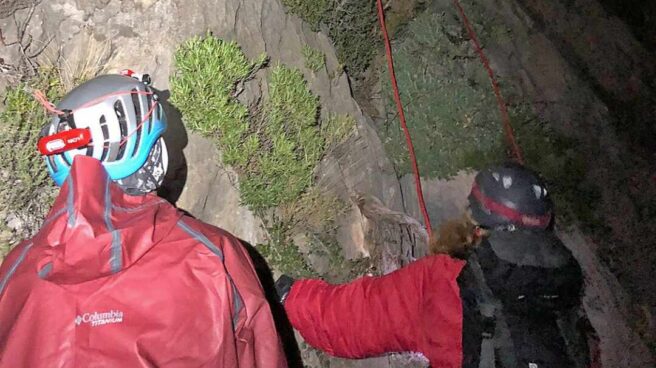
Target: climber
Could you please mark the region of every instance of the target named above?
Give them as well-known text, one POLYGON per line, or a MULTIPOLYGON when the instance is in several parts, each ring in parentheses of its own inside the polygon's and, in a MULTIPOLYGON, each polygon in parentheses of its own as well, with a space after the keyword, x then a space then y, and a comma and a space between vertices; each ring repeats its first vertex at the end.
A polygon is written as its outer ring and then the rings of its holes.
POLYGON ((376 277, 366 276, 345 285, 332 285, 320 280, 294 280, 284 275, 275 284, 290 321, 309 344, 335 356, 349 358, 364 358, 391 352, 413 351, 423 353, 433 368, 494 366, 503 368, 584 367, 588 365, 586 342, 578 328, 586 324, 572 322, 577 316, 583 279, 579 266, 570 253, 553 233, 553 206, 545 184, 537 174, 517 164, 506 164, 488 168, 478 173, 471 190, 468 209, 464 218, 448 222, 440 228, 439 235, 430 241, 430 255, 387 275, 376 277), (575 328, 563 328, 570 333, 565 340, 559 329, 558 320, 575 323, 575 328))
POLYGON ((37 94, 46 107, 57 115, 44 128, 38 145, 50 175, 61 190, 39 233, 13 248, 0 268, 0 367, 81 367, 96 366, 119 367, 285 367, 286 363, 270 310, 248 254, 240 241, 227 232, 189 217, 152 192, 162 183, 167 169, 168 153, 162 134, 167 125, 165 114, 154 90, 142 80, 122 75, 103 75, 82 84, 66 95, 56 108, 37 94))

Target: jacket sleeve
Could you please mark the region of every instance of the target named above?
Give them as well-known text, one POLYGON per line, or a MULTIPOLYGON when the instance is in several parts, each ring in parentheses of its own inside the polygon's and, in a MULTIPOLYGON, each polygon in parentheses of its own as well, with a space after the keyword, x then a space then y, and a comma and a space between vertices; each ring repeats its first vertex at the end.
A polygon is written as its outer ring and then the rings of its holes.
MULTIPOLYGON (((461 262, 445 256, 434 256, 424 258, 385 276, 375 277, 363 277, 345 285, 332 285, 320 280, 302 280, 295 282, 285 302, 285 308, 291 323, 309 344, 332 355, 347 358, 365 358, 392 352, 421 352, 428 356, 433 355, 426 351, 426 341, 454 341, 455 350, 460 349, 462 315, 457 285, 455 280, 462 266, 461 262), (439 325, 435 325, 433 320, 425 320, 426 315, 438 315, 439 325), (435 339, 425 335, 427 331, 434 334, 435 339)), ((462 352, 454 351, 459 360, 462 352)), ((439 350, 447 347, 441 346, 434 350, 439 350)))
MULTIPOLYGON (((232 316, 234 327, 239 367, 260 368, 281 368, 287 366, 284 354, 271 311, 255 269, 254 265, 245 248, 240 241, 224 232, 217 240, 221 245, 224 255, 224 265, 232 287, 231 308, 233 312, 232 316)), ((230 366, 227 362, 224 366, 230 366)))

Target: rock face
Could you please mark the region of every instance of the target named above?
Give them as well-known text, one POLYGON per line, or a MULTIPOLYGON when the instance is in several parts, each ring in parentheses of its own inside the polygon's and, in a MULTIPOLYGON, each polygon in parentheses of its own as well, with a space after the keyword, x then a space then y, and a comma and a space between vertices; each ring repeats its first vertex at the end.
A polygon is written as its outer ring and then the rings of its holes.
MULTIPOLYGON (((287 14, 278 0, 122 0, 52 0, 38 4, 27 30, 33 40, 30 50, 36 52, 45 45, 49 45, 39 58, 55 60, 69 77, 86 69, 113 71, 128 68, 151 73, 155 87, 165 96, 172 67, 172 56, 176 47, 188 38, 211 31, 217 37, 237 41, 251 59, 265 52, 273 61, 299 68, 304 74, 312 91, 320 97, 323 113, 349 114, 357 120, 357 131, 348 141, 329 153, 317 168, 316 176, 319 187, 346 200, 359 196, 370 198, 352 209, 340 222, 339 239, 349 259, 378 252, 383 255, 382 269, 386 272, 424 254, 426 235, 421 226, 411 177, 404 177, 400 183, 371 123, 352 97, 347 76, 342 73, 330 41, 323 35, 312 31, 297 18, 287 14), (306 45, 322 51, 326 57, 326 67, 316 73, 305 68, 301 50, 306 45)), ((267 235, 252 212, 239 205, 238 183, 233 172, 219 164, 219 153, 211 142, 194 134, 187 134, 174 108, 166 105, 171 122, 166 138, 173 155, 169 181, 162 194, 200 219, 222 227, 254 245, 266 240, 267 235)), ((627 325, 622 306, 625 302, 612 297, 621 294, 621 289, 580 238, 567 238, 570 246, 590 277, 597 293, 587 293, 586 306, 594 317, 592 322, 603 331, 604 344, 608 349, 604 367, 647 367, 651 365, 644 346, 627 325), (620 332, 616 335, 602 324, 611 319, 620 332), (622 358, 622 340, 631 345, 630 354, 622 358), (604 300, 603 307, 598 307, 595 300, 604 300)), ((563 94, 570 82, 561 71, 569 67, 551 39, 542 33, 528 32, 530 46, 545 58, 534 64, 508 55, 520 55, 524 46, 511 42, 498 45, 490 56, 501 75, 517 71, 525 82, 525 89, 549 101, 563 94)), ((424 180, 424 187, 434 225, 461 212, 473 177, 462 173, 452 181, 424 180)), ((405 356, 380 358, 355 362, 335 359, 313 359, 315 366, 362 367, 421 366, 415 358, 405 356)), ((499 5, 511 25, 528 29, 531 21, 512 0, 489 3, 490 8, 499 5)), ((267 94, 266 69, 246 84, 242 100, 254 101, 267 94)), ((595 119, 605 114, 604 108, 592 94, 586 128, 610 130, 606 124, 595 125, 595 119)), ((18 65, 21 53, 15 45, 0 48, 0 56, 9 64, 18 65)), ((31 1, 8 1, 0 5, 0 18, 26 5, 31 1)), ((0 19, 0 28, 7 39, 18 31, 12 19, 0 19)), ((546 117, 572 113, 570 106, 555 105, 543 111, 546 117)), ((25 19, 27 9, 16 12, 17 19, 25 19)))
MULTIPOLYGON (((463 214, 467 204, 467 197, 474 179, 474 173, 470 172, 462 172, 448 180, 432 179, 422 178, 422 186, 424 197, 431 222, 434 228, 444 221, 457 217, 463 214)), ((407 213, 413 217, 420 220, 423 225, 423 218, 419 209, 415 187, 414 177, 411 175, 407 175, 400 179, 403 195, 404 207, 407 213)))
POLYGON ((374 197, 365 195, 360 195, 357 200, 358 207, 360 211, 365 230, 364 235, 365 242, 377 253, 377 259, 381 259, 381 274, 387 274, 427 254, 428 235, 424 227, 420 222, 404 213, 391 210, 374 197))
POLYGON ((576 230, 561 231, 558 235, 572 252, 582 268, 586 277, 586 286, 583 301, 584 308, 591 323, 600 337, 600 348, 603 367, 653 367, 655 362, 644 343, 629 324, 630 316, 628 309, 628 296, 608 269, 595 253, 596 248, 591 248, 592 242, 576 230))
POLYGON ((244 207, 240 206, 240 199, 236 174, 220 164, 220 154, 214 145, 207 140, 191 134, 189 143, 184 152, 188 160, 194 160, 188 165, 187 176, 187 181, 181 196, 178 201, 178 205, 203 221, 225 228, 238 237, 253 245, 266 241, 266 235, 260 220, 244 207))
MULTIPOLYGON (((177 46, 188 38, 211 31, 217 37, 237 41, 248 56, 253 58, 262 53, 269 55, 273 63, 280 62, 302 70, 313 92, 321 98, 323 113, 349 114, 358 121, 358 131, 353 139, 352 148, 332 155, 326 159, 318 176, 328 177, 325 186, 336 192, 364 191, 380 198, 389 206, 401 210, 398 182, 374 132, 351 95, 347 76, 342 73, 330 41, 322 34, 313 32, 297 18, 287 15, 281 4, 274 0, 210 1, 160 1, 142 0, 128 1, 62 0, 45 2, 37 7, 28 30, 37 44, 51 41, 49 49, 43 54, 50 58, 59 53, 62 66, 74 69, 84 65, 85 58, 99 63, 104 71, 115 71, 125 68, 149 72, 153 77, 153 86, 166 92, 169 76, 172 72, 172 55, 177 46), (305 44, 326 54, 326 68, 317 72, 306 70, 301 51, 305 44)), ((246 240, 256 243, 263 240, 263 236, 251 212, 239 206, 235 180, 218 172, 223 168, 210 162, 220 162, 210 144, 193 135, 181 137, 178 133, 167 135, 167 140, 184 149, 184 159, 179 162, 187 168, 186 177, 176 176, 176 186, 183 189, 177 204, 204 220, 225 228, 246 240)), ((246 99, 255 99, 267 94, 265 73, 260 73, 246 88, 246 99)), ((15 32, 13 23, 6 19, 1 26, 6 35, 15 32)), ((184 172, 185 168, 176 167, 172 171, 184 172)), ((16 16, 25 16, 26 10, 16 16)))
POLYGON ((0 5, 0 19, 10 16, 16 11, 26 8, 38 2, 38 0, 4 0, 0 5))

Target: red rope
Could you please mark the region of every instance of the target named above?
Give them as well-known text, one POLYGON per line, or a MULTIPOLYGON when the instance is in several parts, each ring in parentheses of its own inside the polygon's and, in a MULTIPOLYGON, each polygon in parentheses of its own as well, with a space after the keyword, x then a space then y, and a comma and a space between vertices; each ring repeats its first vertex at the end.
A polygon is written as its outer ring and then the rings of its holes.
POLYGON ((507 141, 517 162, 524 164, 522 152, 516 141, 514 132, 510 120, 509 114, 507 108, 506 103, 501 94, 499 86, 494 73, 490 65, 489 60, 483 51, 476 34, 467 17, 459 1, 460 0, 453 0, 453 2, 458 11, 467 30, 471 40, 480 59, 488 74, 496 97, 500 112, 507 141))
POLYGON ((56 108, 53 104, 49 102, 47 98, 43 92, 39 90, 35 90, 33 93, 34 98, 51 114, 55 114, 59 115, 64 114, 64 111, 56 109, 56 108))
POLYGON ((416 190, 420 209, 423 216, 427 232, 430 238, 432 230, 430 219, 426 207, 423 195, 423 191, 421 185, 421 179, 412 140, 406 122, 404 112, 394 70, 394 66, 390 41, 385 23, 384 14, 384 10, 382 0, 377 0, 378 10, 378 17, 380 22, 385 44, 389 72, 394 93, 394 97, 398 111, 400 120, 405 136, 414 175, 416 190))

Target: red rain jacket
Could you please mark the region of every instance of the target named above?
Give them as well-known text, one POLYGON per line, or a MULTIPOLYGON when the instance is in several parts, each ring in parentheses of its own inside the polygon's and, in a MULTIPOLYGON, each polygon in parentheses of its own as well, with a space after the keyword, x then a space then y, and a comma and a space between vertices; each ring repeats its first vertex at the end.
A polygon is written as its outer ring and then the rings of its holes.
POLYGON ((332 285, 320 280, 299 280, 293 284, 284 305, 292 326, 299 331, 307 343, 332 355, 345 358, 365 358, 392 352, 420 352, 428 358, 433 368, 462 367, 462 304, 456 279, 465 263, 442 255, 425 257, 385 276, 375 277, 363 277, 345 285, 332 285))
POLYGON ((77 156, 70 174, 40 232, 30 240, 22 242, 9 254, 0 268, 0 367, 207 367, 278 368, 286 365, 270 310, 250 259, 240 242, 228 233, 184 215, 167 202, 154 195, 130 196, 109 180, 100 163, 90 157, 77 156))

